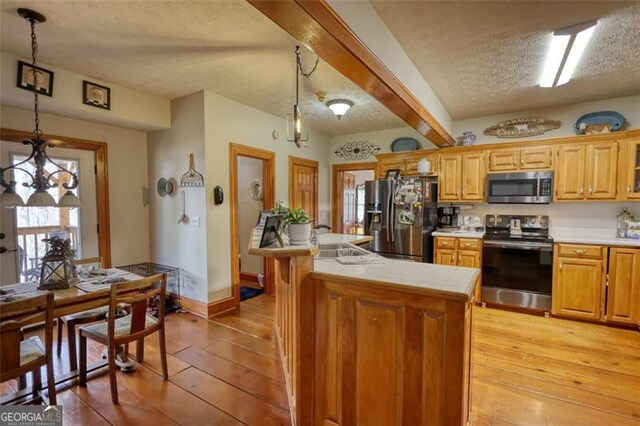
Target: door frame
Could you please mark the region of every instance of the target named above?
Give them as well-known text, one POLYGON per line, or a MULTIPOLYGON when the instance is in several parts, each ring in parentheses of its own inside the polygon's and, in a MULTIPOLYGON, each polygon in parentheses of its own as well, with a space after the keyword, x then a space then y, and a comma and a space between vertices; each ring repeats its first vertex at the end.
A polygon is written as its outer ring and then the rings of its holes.
MULTIPOLYGON (((240 270, 237 260, 237 254, 239 249, 238 222, 238 183, 237 179, 238 157, 242 156, 262 160, 263 168, 263 206, 273 206, 275 202, 275 164, 276 156, 275 152, 249 146, 229 142, 230 204, 231 224, 230 228, 231 236, 231 246, 230 250, 231 258, 232 296, 236 308, 239 304, 240 270)), ((273 295, 275 291, 275 258, 263 257, 265 281, 264 290, 266 294, 273 295)))
POLYGON ((301 157, 289 156, 289 206, 293 208, 293 202, 295 194, 293 182, 295 177, 293 170, 296 165, 308 167, 315 169, 314 184, 315 199, 314 204, 315 207, 314 212, 306 212, 312 215, 315 220, 319 221, 319 200, 318 188, 319 170, 319 161, 307 159, 301 157))
MULTIPOLYGON (((50 146, 64 148, 90 151, 94 152, 95 158, 96 192, 98 235, 98 242, 99 256, 102 256, 104 265, 107 268, 111 267, 110 215, 109 208, 109 193, 107 143, 98 141, 88 140, 48 134, 43 134, 42 138, 48 141, 50 146)), ((25 139, 29 139, 33 137, 33 133, 31 132, 5 128, 0 128, 0 140, 9 142, 20 143, 25 139)))
POLYGON ((374 180, 376 176, 377 162, 364 162, 362 163, 355 163, 333 164, 332 167, 332 193, 331 206, 332 228, 332 232, 337 233, 343 233, 342 219, 343 211, 342 198, 343 172, 370 170, 374 171, 374 180))

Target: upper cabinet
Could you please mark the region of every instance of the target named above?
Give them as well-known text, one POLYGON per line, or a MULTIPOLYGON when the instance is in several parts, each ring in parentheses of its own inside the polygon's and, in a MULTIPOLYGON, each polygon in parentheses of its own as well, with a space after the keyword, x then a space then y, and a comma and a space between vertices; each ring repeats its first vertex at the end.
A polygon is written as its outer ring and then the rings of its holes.
POLYGON ((495 172, 504 171, 529 170, 549 169, 552 165, 552 147, 547 145, 542 146, 535 146, 518 149, 499 149, 491 150, 489 154, 489 171, 495 172))
POLYGON ((640 137, 631 139, 626 143, 625 155, 622 155, 620 159, 619 187, 619 194, 621 199, 626 200, 636 200, 640 199, 640 137))
POLYGON ((390 153, 380 154, 376 156, 378 160, 377 174, 380 179, 385 178, 388 171, 399 169, 402 177, 415 177, 419 176, 418 169, 418 164, 423 158, 431 162, 431 172, 426 176, 436 176, 438 163, 436 151, 410 151, 408 152, 390 153))
POLYGON ((484 198, 484 191, 486 172, 486 155, 484 151, 461 154, 444 154, 440 155, 439 176, 439 201, 482 201, 484 198))
POLYGON ((603 142, 601 143, 562 145, 558 147, 557 154, 558 160, 556 165, 555 184, 557 201, 602 200, 616 200, 616 182, 619 146, 617 142, 603 142))

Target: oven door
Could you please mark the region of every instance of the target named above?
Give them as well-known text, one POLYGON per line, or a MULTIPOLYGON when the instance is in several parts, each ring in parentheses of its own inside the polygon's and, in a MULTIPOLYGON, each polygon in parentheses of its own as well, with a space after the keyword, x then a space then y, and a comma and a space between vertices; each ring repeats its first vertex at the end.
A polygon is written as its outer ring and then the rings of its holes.
POLYGON ((545 204, 551 202, 551 197, 547 196, 546 186, 549 186, 549 190, 548 195, 551 194, 550 189, 552 182, 547 176, 541 176, 540 172, 520 172, 516 173, 499 173, 489 174, 487 180, 487 203, 509 204, 511 203, 524 204, 545 204), (542 196, 542 190, 541 186, 544 178, 545 186, 545 196, 542 196))
POLYGON ((500 304, 522 308, 549 311, 551 307, 551 300, 553 253, 553 245, 546 243, 532 243, 485 240, 483 246, 482 289, 484 302, 500 304))

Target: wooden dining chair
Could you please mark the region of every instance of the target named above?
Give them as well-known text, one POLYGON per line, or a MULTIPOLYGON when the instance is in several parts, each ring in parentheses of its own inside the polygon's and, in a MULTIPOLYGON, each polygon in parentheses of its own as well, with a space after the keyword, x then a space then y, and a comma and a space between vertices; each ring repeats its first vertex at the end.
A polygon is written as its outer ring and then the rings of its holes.
MULTIPOLYGON (((67 325, 67 336, 68 346, 69 366, 71 371, 77 370, 76 328, 77 325, 86 324, 99 321, 104 321, 108 312, 108 308, 104 306, 72 314, 57 319, 57 357, 61 356, 63 328, 64 323, 67 325)), ((101 268, 103 267, 103 258, 100 256, 91 258, 79 259, 73 259, 71 264, 78 266, 94 264, 101 268)))
POLYGON ((33 397, 41 399, 51 405, 56 405, 56 396, 52 354, 53 332, 53 307, 54 299, 53 292, 11 302, 0 303, 0 345, 2 349, 0 353, 0 382, 15 379, 21 380, 29 371, 32 376, 33 397), (23 340, 23 327, 34 323, 45 322, 45 345, 37 335, 23 340), (47 377, 48 399, 42 393, 41 366, 46 366, 47 377))
POLYGON ((110 300, 108 311, 107 322, 94 324, 80 327, 79 354, 79 386, 86 387, 87 373, 87 338, 107 346, 110 384, 113 404, 118 404, 118 397, 116 377, 116 365, 115 361, 117 346, 137 341, 137 351, 136 358, 138 362, 142 362, 144 355, 144 338, 154 332, 159 332, 159 345, 163 379, 168 380, 165 337, 164 314, 164 309, 159 309, 159 319, 146 313, 149 300, 158 296, 160 301, 160 306, 164 306, 167 280, 167 274, 163 273, 138 280, 128 282, 113 284, 110 291, 110 300), (116 310, 120 304, 130 305, 130 312, 126 315, 116 319, 116 310))

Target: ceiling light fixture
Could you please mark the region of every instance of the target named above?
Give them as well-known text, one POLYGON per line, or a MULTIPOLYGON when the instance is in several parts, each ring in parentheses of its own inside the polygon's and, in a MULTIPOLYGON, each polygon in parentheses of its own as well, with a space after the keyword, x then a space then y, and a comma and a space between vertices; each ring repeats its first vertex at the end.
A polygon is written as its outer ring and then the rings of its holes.
POLYGON ((353 102, 349 100, 343 99, 336 99, 327 102, 327 105, 337 117, 339 119, 353 106, 353 102))
POLYGON ((597 20, 585 23, 558 30, 553 33, 553 38, 546 59, 542 77, 540 83, 540 87, 554 87, 562 85, 568 82, 576 68, 597 25, 597 20))
POLYGON ((73 193, 73 189, 77 188, 79 182, 77 175, 58 164, 49 158, 46 151, 49 142, 43 139, 40 128, 38 96, 39 84, 37 61, 38 45, 35 30, 35 24, 46 22, 46 17, 32 10, 20 8, 18 14, 30 23, 31 33, 32 66, 31 73, 31 81, 33 85, 35 124, 34 137, 22 142, 26 145, 31 145, 33 151, 25 160, 5 168, 0 168, 0 185, 5 188, 0 197, 0 203, 5 207, 10 208, 26 205, 15 189, 17 182, 13 180, 5 181, 5 172, 20 170, 31 177, 31 183, 23 182, 24 187, 32 187, 36 191, 27 199, 26 207, 81 207, 80 199, 73 193), (56 177, 63 173, 70 174, 69 182, 61 185, 67 190, 57 203, 47 190, 58 187, 56 177), (33 161, 36 170, 33 174, 20 166, 33 161), (51 172, 44 170, 47 162, 53 164, 57 169, 51 172))
POLYGON ((318 56, 313 67, 309 72, 305 72, 303 69, 300 57, 300 46, 296 46, 295 52, 296 56, 296 76, 295 103, 293 106, 293 114, 287 114, 287 140, 290 142, 294 142, 298 148, 306 147, 306 144, 302 143, 308 141, 308 128, 299 107, 299 76, 301 75, 306 78, 309 78, 316 70, 319 62, 319 58, 318 56))

